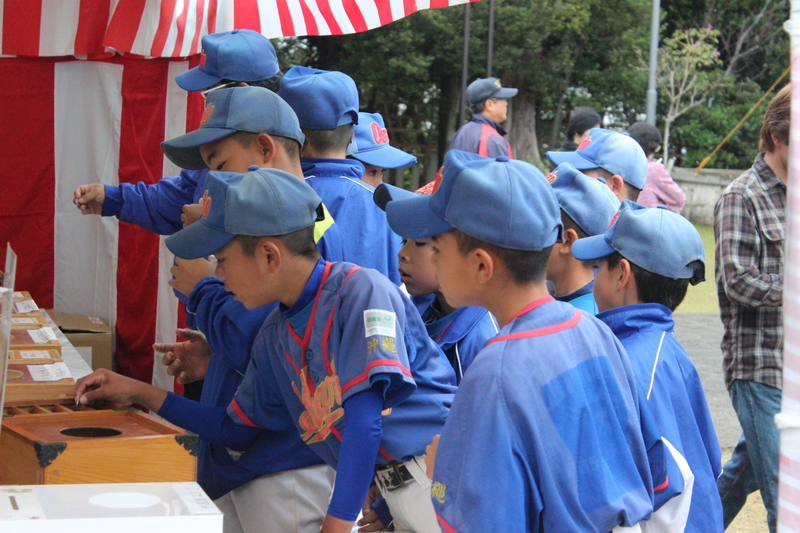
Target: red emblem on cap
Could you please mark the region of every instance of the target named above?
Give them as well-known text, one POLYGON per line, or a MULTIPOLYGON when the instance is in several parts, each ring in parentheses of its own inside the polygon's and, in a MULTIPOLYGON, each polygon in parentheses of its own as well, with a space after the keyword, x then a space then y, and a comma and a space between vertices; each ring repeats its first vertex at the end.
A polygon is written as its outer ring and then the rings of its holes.
POLYGON ((206 64, 207 57, 204 51, 201 52, 200 63, 200 67, 204 67, 206 64))
POLYGON ((590 145, 592 141, 590 137, 588 136, 578 145, 577 150, 579 151, 584 149, 590 145))
POLYGON ((557 170, 553 170, 546 176, 546 180, 551 184, 557 179, 557 170))
POLYGON ((442 174, 443 166, 437 172, 435 180, 419 188, 414 192, 426 195, 431 195, 435 193, 438 189, 441 183, 442 178, 442 174))
POLYGON ((612 218, 609 224, 606 229, 607 232, 613 225, 614 225, 618 218, 620 214, 620 210, 619 212, 618 210, 612 218))
POLYGON ((203 126, 209 119, 213 113, 214 108, 214 104, 208 104, 204 109, 200 122, 200 126, 203 126))
POLYGON ((380 144, 384 144, 389 143, 389 139, 388 132, 386 128, 381 127, 379 123, 373 121, 371 124, 371 130, 375 143, 380 144))
POLYGON ((202 218, 207 218, 211 207, 212 199, 209 195, 207 189, 199 202, 201 207, 201 214, 202 218))

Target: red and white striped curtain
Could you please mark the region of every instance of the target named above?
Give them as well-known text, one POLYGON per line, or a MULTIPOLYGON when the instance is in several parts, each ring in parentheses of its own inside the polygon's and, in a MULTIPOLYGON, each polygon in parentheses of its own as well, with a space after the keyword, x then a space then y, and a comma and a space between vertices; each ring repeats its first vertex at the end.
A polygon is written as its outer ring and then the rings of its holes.
POLYGON ((0 57, 0 89, 0 100, 5 108, 0 121, 0 172, 3 188, 0 200, 0 264, 4 261, 6 241, 20 255, 16 287, 29 291, 41 306, 64 312, 102 316, 115 331, 117 370, 170 389, 171 381, 154 362, 152 342, 172 342, 178 319, 178 303, 167 284, 172 260, 160 237, 112 218, 80 215, 71 202, 74 187, 84 183, 155 182, 162 177, 179 173, 162 155, 159 142, 197 128, 202 104, 198 95, 189 95, 174 84, 174 76, 196 64, 202 35, 246 27, 271 37, 353 33, 383 25, 422 9, 459 4, 468 0, 0 0, 0 57))

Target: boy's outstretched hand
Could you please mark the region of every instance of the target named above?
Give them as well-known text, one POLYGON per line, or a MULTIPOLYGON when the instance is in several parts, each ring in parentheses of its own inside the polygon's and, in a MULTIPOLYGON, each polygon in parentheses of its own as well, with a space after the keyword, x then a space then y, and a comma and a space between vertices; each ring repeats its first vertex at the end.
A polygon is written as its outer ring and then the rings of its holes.
POLYGON ((199 331, 188 329, 176 329, 177 336, 188 340, 171 344, 163 343, 157 343, 153 345, 155 351, 163 354, 161 361, 167 368, 167 373, 172 376, 177 376, 177 382, 181 385, 204 379, 211 355, 211 350, 204 335, 199 331))
POLYGON ((137 403, 152 411, 158 411, 166 398, 167 392, 151 385, 116 373, 105 369, 100 369, 80 379, 76 382, 75 395, 76 403, 87 405, 103 400, 127 404, 137 403))
POLYGON ((191 294, 196 285, 203 279, 207 277, 214 276, 216 268, 216 260, 200 259, 191 260, 176 258, 175 265, 169 270, 173 277, 169 282, 169 285, 176 290, 187 296, 191 294))
POLYGON ((103 185, 98 183, 82 185, 75 188, 73 202, 80 211, 85 215, 89 214, 100 215, 102 211, 102 207, 105 199, 105 190, 103 185))

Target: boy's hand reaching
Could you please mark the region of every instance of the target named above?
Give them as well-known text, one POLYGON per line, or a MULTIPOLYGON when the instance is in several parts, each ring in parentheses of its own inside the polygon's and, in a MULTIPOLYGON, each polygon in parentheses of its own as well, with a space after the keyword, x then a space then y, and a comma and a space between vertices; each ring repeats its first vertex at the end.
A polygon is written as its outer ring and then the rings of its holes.
POLYGON ((105 190, 103 185, 98 183, 83 185, 77 187, 74 192, 73 202, 83 215, 89 214, 100 215, 105 197, 105 190))
POLYGON ((203 333, 189 329, 177 329, 175 334, 188 340, 181 342, 177 342, 173 344, 157 343, 153 345, 155 351, 163 354, 161 362, 166 366, 168 375, 177 376, 178 384, 184 384, 199 380, 204 379, 211 355, 211 350, 203 333))
POLYGON ((216 268, 216 261, 210 261, 206 259, 198 259, 190 260, 175 258, 175 265, 169 270, 173 277, 169 282, 169 285, 186 296, 189 296, 199 281, 210 276, 214 276, 216 268))
POLYGON ((202 211, 202 207, 199 203, 197 204, 187 204, 183 206, 182 210, 183 212, 180 218, 183 223, 184 228, 189 226, 194 223, 200 218, 202 211))
POLYGON ((77 381, 74 395, 76 404, 88 405, 103 400, 127 404, 137 403, 152 411, 158 411, 166 398, 167 392, 145 383, 116 373, 105 369, 100 369, 82 378, 77 381))

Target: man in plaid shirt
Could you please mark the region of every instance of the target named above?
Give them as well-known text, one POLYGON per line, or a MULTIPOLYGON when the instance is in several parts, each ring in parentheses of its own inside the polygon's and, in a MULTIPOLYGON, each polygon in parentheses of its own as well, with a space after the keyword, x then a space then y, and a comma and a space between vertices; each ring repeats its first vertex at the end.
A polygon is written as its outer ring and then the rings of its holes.
POLYGON ((779 458, 779 434, 773 418, 780 409, 784 334, 782 316, 785 214, 791 90, 787 85, 769 104, 761 129, 761 150, 752 167, 728 186, 714 208, 714 223, 716 250, 716 280, 721 316, 726 331, 721 344, 726 385, 744 433, 717 483, 723 503, 725 528, 731 523, 751 492, 759 489, 766 509, 770 532, 775 533, 779 458))

